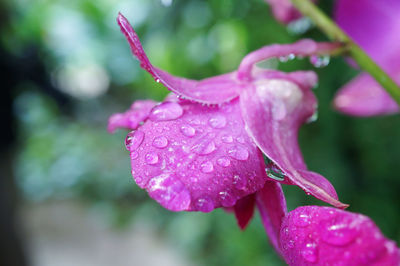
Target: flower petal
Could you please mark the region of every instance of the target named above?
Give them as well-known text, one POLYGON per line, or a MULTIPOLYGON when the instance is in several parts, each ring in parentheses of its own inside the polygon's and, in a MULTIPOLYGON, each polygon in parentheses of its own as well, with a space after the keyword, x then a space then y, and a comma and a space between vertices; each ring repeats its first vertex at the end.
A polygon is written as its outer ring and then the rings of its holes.
POLYGON ((123 32, 129 43, 133 54, 140 62, 140 66, 153 76, 156 81, 162 83, 170 90, 184 98, 201 103, 210 104, 218 104, 230 101, 238 96, 239 92, 240 86, 236 80, 236 73, 231 73, 198 81, 173 76, 168 73, 153 66, 145 53, 137 35, 125 17, 121 14, 119 14, 117 20, 122 32, 123 32))
MULTIPOLYGON (((400 43, 400 20, 397 18, 400 11, 400 1, 394 0, 384 0, 380 1, 368 0, 356 0, 352 1, 342 0, 337 0, 335 4, 335 19, 342 29, 348 33, 352 38, 356 42, 382 67, 397 84, 400 84, 400 46, 396 44, 400 43)), ((340 90, 335 99, 335 106, 338 110, 347 114, 358 116, 369 116, 394 113, 399 111, 399 107, 373 78, 364 73, 352 80, 340 90)))
POLYGON ((116 129, 121 128, 128 129, 132 130, 137 128, 141 122, 144 122, 147 118, 151 110, 157 103, 157 102, 150 100, 138 100, 131 105, 130 109, 123 113, 118 113, 114 114, 109 118, 108 125, 108 132, 113 133, 116 129))
POLYGON ((279 21, 285 24, 287 24, 301 17, 301 13, 298 12, 293 6, 290 0, 265 0, 271 7, 274 17, 279 21))
POLYGON ((232 102, 217 106, 210 107, 188 101, 174 102, 164 102, 153 108, 148 120, 136 131, 128 134, 127 145, 131 155, 132 173, 138 185, 148 191, 150 196, 166 208, 173 211, 187 210, 208 212, 217 207, 232 207, 240 198, 253 193, 262 188, 267 178, 265 172, 265 164, 261 153, 245 131, 238 100, 233 100, 232 102))
MULTIPOLYGON (((271 7, 273 15, 274 15, 275 19, 285 24, 288 24, 302 17, 302 15, 293 5, 290 0, 265 0, 271 7)), ((316 2, 316 0, 311 1, 316 2)))
POLYGON ((296 56, 300 56, 304 57, 319 54, 325 54, 343 45, 339 43, 323 42, 318 43, 312 40, 308 39, 304 39, 292 44, 276 44, 265 46, 245 56, 241 62, 239 66, 237 74, 239 80, 246 81, 252 80, 252 70, 256 63, 265 60, 275 57, 296 56))
POLYGON ((362 73, 347 84, 342 88, 339 91, 335 96, 334 105, 337 110, 346 114, 357 116, 370 116, 386 114, 391 114, 399 111, 399 107, 393 99, 381 87, 369 74, 362 73))
POLYGON ((365 216, 329 207, 311 206, 300 207, 289 213, 284 219, 280 233, 281 249, 285 259, 289 265, 308 265, 312 264, 319 265, 400 265, 400 252, 395 243, 385 238, 372 220, 365 216))
POLYGON ((279 242, 279 234, 281 226, 282 221, 287 212, 286 201, 280 184, 274 181, 267 181, 265 184, 263 189, 257 192, 257 206, 265 229, 270 240, 277 252, 281 254, 279 242))
POLYGON ((246 228, 254 214, 255 204, 255 194, 251 194, 247 196, 242 198, 237 201, 233 208, 234 210, 235 216, 237 220, 238 226, 239 224, 240 229, 244 230, 246 228))
POLYGON ((308 193, 328 203, 342 208, 347 206, 339 201, 332 185, 323 177, 319 175, 308 171, 301 154, 298 144, 297 137, 299 127, 313 115, 316 110, 316 100, 309 87, 303 87, 291 81, 282 79, 265 79, 256 81, 249 87, 242 91, 240 99, 242 114, 244 120, 249 134, 257 145, 264 153, 274 163, 286 174, 285 181, 298 186, 308 193))

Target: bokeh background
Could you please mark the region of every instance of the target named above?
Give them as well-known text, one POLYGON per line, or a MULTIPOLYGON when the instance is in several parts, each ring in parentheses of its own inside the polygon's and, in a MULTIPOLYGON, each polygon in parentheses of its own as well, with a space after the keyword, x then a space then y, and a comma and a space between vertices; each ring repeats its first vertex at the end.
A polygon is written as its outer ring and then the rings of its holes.
MULTIPOLYGON (((134 100, 149 98, 161 100, 168 92, 139 67, 115 21, 119 10, 132 22, 141 39, 145 49, 154 64, 174 74, 190 78, 199 79, 234 70, 247 53, 268 44, 291 42, 303 37, 326 40, 306 19, 285 27, 274 20, 268 7, 262 0, 117 0, 1 0, 0 5, 0 60, 2 120, 0 166, 0 265, 10 266, 27 265, 39 266, 94 265, 285 265, 271 248, 258 215, 244 232, 239 230, 232 214, 219 210, 208 213, 173 213, 165 210, 138 188, 131 178, 129 157, 123 143, 127 132, 119 131, 111 136, 105 131, 109 115, 126 110, 134 100)), ((331 58, 327 67, 316 69, 306 60, 296 60, 286 63, 272 62, 280 70, 314 69, 321 79, 315 93, 319 100, 319 119, 301 128, 300 143, 309 168, 329 178, 336 188, 341 200, 351 205, 350 210, 371 216, 385 235, 399 242, 400 238, 400 137, 400 115, 360 119, 345 116, 333 111, 331 103, 335 91, 359 72, 347 65, 345 58, 331 58)), ((321 204, 295 187, 284 186, 290 209, 309 204, 321 204)), ((333 1, 321 1, 323 10, 331 15, 333 1)))

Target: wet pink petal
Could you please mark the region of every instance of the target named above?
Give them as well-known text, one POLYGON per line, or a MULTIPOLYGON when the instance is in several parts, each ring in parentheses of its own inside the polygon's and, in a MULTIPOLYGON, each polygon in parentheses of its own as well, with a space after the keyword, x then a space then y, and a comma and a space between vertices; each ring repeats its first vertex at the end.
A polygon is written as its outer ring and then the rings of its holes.
POLYGON ((311 206, 306 206, 295 209, 288 214, 283 221, 280 233, 280 241, 281 250, 286 261, 290 265, 396 265, 400 265, 400 252, 395 243, 385 238, 372 220, 365 216, 329 207, 311 206))
POLYGON ((209 212, 218 207, 231 207, 241 198, 253 193, 262 188, 266 179, 265 164, 261 153, 245 131, 238 100, 233 100, 232 102, 217 106, 210 107, 186 101, 178 102, 164 102, 153 108, 147 121, 139 129, 128 134, 127 141, 127 147, 130 152, 133 176, 138 185, 148 191, 149 195, 167 209, 174 211, 180 211, 184 210, 209 212))
MULTIPOLYGON (((265 0, 271 7, 274 17, 279 21, 285 24, 287 24, 302 17, 301 13, 293 6, 290 0, 265 0)), ((312 1, 316 2, 316 0, 312 1)))
POLYGON ((357 116, 373 116, 379 114, 391 114, 399 111, 399 106, 393 100, 369 74, 362 73, 347 84, 336 94, 334 101, 334 105, 336 109, 344 113, 357 116))
POLYGON ((254 140, 257 145, 270 160, 282 170, 285 175, 284 182, 297 185, 307 193, 332 205, 343 208, 347 206, 339 201, 332 185, 323 177, 315 173, 308 171, 305 164, 298 145, 297 137, 299 127, 305 122, 312 117, 316 110, 317 103, 315 97, 311 91, 310 87, 305 87, 297 83, 284 79, 275 78, 277 79, 260 79, 254 82, 252 86, 241 92, 240 101, 243 118, 246 124, 248 133, 254 140))
POLYGON ((146 120, 149 114, 151 109, 158 103, 151 100, 138 100, 133 103, 130 109, 123 113, 117 113, 113 115, 109 118, 108 125, 108 132, 112 133, 119 128, 128 129, 132 130, 137 128, 140 124, 146 120))
POLYGON ((122 32, 124 33, 130 45, 132 52, 140 62, 140 66, 152 75, 157 82, 161 82, 163 84, 170 90, 182 97, 196 102, 210 104, 218 104, 230 101, 238 96, 240 85, 236 80, 236 73, 231 73, 198 81, 173 76, 168 73, 153 66, 146 55, 144 51, 137 35, 125 17, 121 14, 119 14, 117 20, 122 32))
POLYGON ((280 184, 274 181, 266 181, 264 188, 257 192, 257 206, 261 216, 262 222, 268 235, 271 242, 278 253, 281 254, 279 240, 279 234, 281 226, 282 221, 287 211, 285 198, 280 184))
POLYGON ((258 62, 269 59, 275 57, 279 57, 292 56, 294 57, 299 56, 303 57, 312 55, 328 53, 332 50, 340 47, 341 43, 330 43, 322 42, 318 43, 312 40, 308 39, 304 39, 292 44, 275 44, 263 47, 245 56, 243 60, 242 60, 238 69, 237 75, 239 80, 246 81, 253 79, 253 68, 256 68, 255 64, 258 62))
MULTIPOLYGON (((335 18, 337 22, 385 71, 400 85, 400 47, 398 44, 400 41, 400 20, 397 18, 400 11, 400 1, 396 0, 383 0, 379 1, 371 0, 355 0, 351 1, 343 0, 337 0, 335 6, 335 18)), ((335 106, 338 110, 347 114, 359 116, 368 116, 384 114, 388 114, 399 111, 399 108, 396 104, 382 88, 367 74, 364 73, 354 79, 340 90, 336 96, 335 101, 335 106)))
POLYGON ((251 194, 245 197, 244 197, 237 201, 233 208, 235 216, 237 220, 238 226, 239 224, 240 229, 244 230, 247 226, 252 218, 254 214, 255 204, 256 203, 255 199, 255 194, 251 194))

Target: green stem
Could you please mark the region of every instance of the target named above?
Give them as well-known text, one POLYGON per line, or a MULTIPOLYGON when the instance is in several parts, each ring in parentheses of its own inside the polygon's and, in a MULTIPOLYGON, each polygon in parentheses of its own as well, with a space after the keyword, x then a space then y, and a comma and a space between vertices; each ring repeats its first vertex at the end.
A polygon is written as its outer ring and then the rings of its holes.
POLYGON ((304 15, 310 18, 320 30, 326 34, 331 40, 341 42, 346 45, 348 54, 357 62, 361 69, 369 73, 391 96, 397 103, 400 107, 400 89, 394 81, 370 58, 344 31, 340 29, 336 23, 334 22, 319 9, 309 0, 291 0, 294 6, 304 15))

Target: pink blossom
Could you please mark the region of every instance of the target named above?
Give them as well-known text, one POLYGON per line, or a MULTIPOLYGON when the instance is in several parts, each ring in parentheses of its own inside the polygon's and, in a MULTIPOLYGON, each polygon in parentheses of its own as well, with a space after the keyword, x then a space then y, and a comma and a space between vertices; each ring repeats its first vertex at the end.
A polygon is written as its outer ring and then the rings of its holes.
MULTIPOLYGON (((335 7, 335 19, 342 29, 352 37, 354 41, 360 45, 372 58, 377 64, 381 67, 400 85, 400 47, 398 44, 400 41, 400 20, 397 18, 400 11, 400 1, 396 0, 383 0, 379 1, 371 0, 337 0, 335 7)), ((337 94, 334 101, 335 107, 340 111, 347 114, 359 116, 368 116, 393 113, 399 111, 399 107, 395 102, 372 77, 365 73, 362 73, 343 87, 337 94)))
POLYGON ((297 142, 297 134, 299 127, 315 113, 317 104, 311 89, 317 82, 316 73, 309 71, 301 71, 286 73, 258 68, 255 63, 273 57, 292 55, 309 56, 331 48, 331 44, 323 43, 319 44, 309 40, 303 40, 293 44, 268 46, 251 53, 244 58, 237 71, 218 76, 197 81, 173 76, 168 73, 153 66, 147 57, 135 32, 123 16, 119 15, 117 20, 131 47, 133 54, 139 59, 141 67, 150 73, 157 82, 161 82, 172 92, 162 103, 140 102, 124 113, 115 115, 110 118, 109 127, 111 131, 119 127, 131 129, 126 139, 126 146, 130 153, 133 177, 138 185, 147 191, 152 198, 171 211, 199 211, 208 212, 218 207, 234 207, 240 226, 244 227, 251 217, 254 204, 254 196, 249 196, 263 188, 270 176, 274 177, 272 170, 283 172, 280 182, 299 186, 307 193, 338 207, 347 207, 339 201, 333 186, 322 176, 307 170, 297 142), (263 153, 272 161, 273 168, 267 176, 263 153), (137 108, 140 104, 144 109, 137 108))
MULTIPOLYGON (((293 5, 290 0, 265 0, 270 6, 275 19, 285 24, 287 24, 296 20, 302 17, 302 15, 293 5)), ((313 0, 311 1, 315 2, 318 0, 313 0)))
POLYGON ((257 193, 257 204, 266 231, 274 247, 289 265, 363 265, 400 265, 400 252, 395 242, 385 238, 379 229, 370 218, 363 215, 329 207, 313 206, 306 206, 300 207, 286 214, 286 203, 283 193, 279 184, 275 182, 275 186, 267 186, 257 193))

